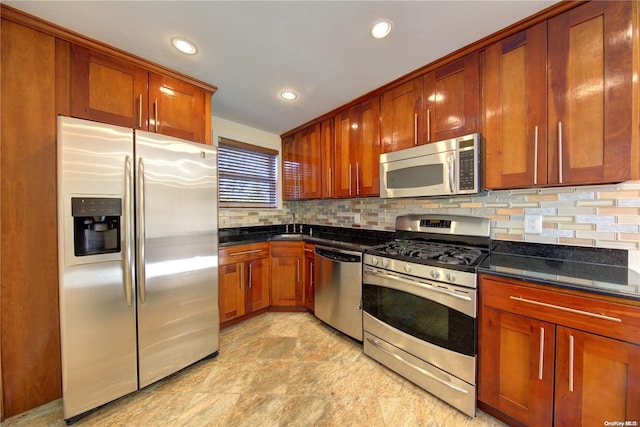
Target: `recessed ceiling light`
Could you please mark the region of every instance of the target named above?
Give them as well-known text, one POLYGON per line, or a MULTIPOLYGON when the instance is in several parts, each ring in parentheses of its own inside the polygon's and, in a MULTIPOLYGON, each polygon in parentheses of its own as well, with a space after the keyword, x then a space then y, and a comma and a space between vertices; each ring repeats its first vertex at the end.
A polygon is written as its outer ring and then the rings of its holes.
POLYGON ((295 100, 298 96, 295 92, 289 90, 285 90, 280 93, 281 98, 282 98, 286 100, 295 100))
POLYGON ((189 55, 193 55, 197 53, 197 49, 195 45, 187 39, 176 37, 171 40, 172 45, 181 52, 189 55))
POLYGON ((377 39, 381 39, 385 37, 390 33, 392 27, 392 23, 389 19, 385 19, 375 23, 371 30, 371 35, 377 39))

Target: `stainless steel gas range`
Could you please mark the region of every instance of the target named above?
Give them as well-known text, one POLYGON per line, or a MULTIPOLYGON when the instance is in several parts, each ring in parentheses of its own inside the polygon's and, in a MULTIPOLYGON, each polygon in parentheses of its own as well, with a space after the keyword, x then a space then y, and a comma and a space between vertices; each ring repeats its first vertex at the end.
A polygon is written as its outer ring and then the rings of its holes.
POLYGON ((396 240, 366 250, 363 261, 363 305, 364 353, 470 416, 475 416, 476 410, 477 303, 477 267, 488 254, 490 243, 490 221, 482 218, 447 215, 408 215, 396 217, 396 240))

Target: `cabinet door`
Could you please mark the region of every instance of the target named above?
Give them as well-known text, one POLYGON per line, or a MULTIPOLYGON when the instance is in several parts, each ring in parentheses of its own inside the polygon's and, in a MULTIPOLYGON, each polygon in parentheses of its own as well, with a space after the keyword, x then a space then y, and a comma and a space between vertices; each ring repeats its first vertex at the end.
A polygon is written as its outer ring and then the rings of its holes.
POLYGON ((299 171, 300 175, 299 179, 301 191, 300 199, 311 199, 320 198, 322 194, 321 143, 321 128, 320 124, 316 124, 300 132, 300 145, 299 158, 301 166, 299 171))
POLYGON ((299 145, 294 134, 291 136, 284 139, 282 143, 283 149, 283 170, 284 182, 283 197, 284 201, 299 200, 299 170, 300 166, 298 157, 299 145))
POLYGON ((312 313, 314 310, 314 249, 315 245, 309 244, 305 244, 304 247, 304 304, 312 313))
POLYGON ((548 183, 574 184, 612 182, 638 178, 638 140, 634 141, 632 136, 633 68, 633 34, 632 10, 634 1, 593 1, 571 10, 549 20, 549 164, 548 183))
POLYGON ((480 318, 478 399, 526 425, 533 426, 552 426, 554 372, 554 325, 522 316, 482 306, 480 318))
POLYGON ((382 116, 381 131, 382 138, 381 147, 381 152, 385 153, 399 150, 423 143, 425 132, 421 132, 423 125, 423 77, 421 76, 411 81, 390 90, 382 95, 381 102, 381 112, 382 116))
POLYGON ((425 91, 424 99, 425 105, 425 130, 426 134, 424 139, 428 142, 434 142, 476 132, 478 119, 480 113, 479 72, 479 54, 475 52, 426 74, 424 83, 425 91))
POLYGON ((250 313, 270 306, 270 285, 270 265, 269 258, 263 258, 245 262, 246 277, 245 288, 245 313, 250 313))
POLYGON ((563 427, 607 425, 607 422, 620 421, 640 421, 640 346, 635 345, 563 327, 558 327, 557 334, 556 376, 555 387, 555 426, 563 427))
POLYGON ((376 196, 380 194, 379 181, 380 132, 380 98, 376 97, 368 101, 364 102, 357 107, 357 129, 356 148, 355 171, 355 182, 356 196, 376 196))
POLYGON ((245 263, 240 262, 229 264, 219 266, 219 299, 220 319, 221 323, 235 318, 245 314, 244 287, 245 263))
POLYGON ((485 154, 484 173, 484 185, 491 189, 526 187, 546 184, 547 174, 547 145, 546 86, 547 66, 546 62, 547 42, 547 23, 544 22, 488 47, 486 51, 486 70, 483 90, 485 103, 484 107, 485 127, 483 134, 483 142, 485 154))
POLYGON ((92 51, 88 48, 71 44, 71 116, 137 129, 147 130, 148 106, 147 88, 148 80, 148 74, 146 70, 124 61, 92 51))
POLYGON ((204 102, 210 102, 210 95, 205 93, 205 91, 190 84, 168 76, 150 73, 149 80, 149 99, 151 116, 149 122, 149 130, 162 134, 196 142, 205 143, 205 113, 206 107, 204 102))
POLYGON ((336 115, 334 120, 335 132, 334 146, 335 160, 334 187, 335 197, 350 197, 355 195, 354 162, 356 156, 355 152, 356 146, 356 131, 357 127, 356 112, 355 107, 341 112, 336 115))
POLYGON ((271 305, 276 306, 303 306, 303 301, 303 251, 301 242, 271 242, 271 305))
POLYGON ((333 119, 326 119, 321 124, 321 151, 322 173, 322 198, 330 198, 334 196, 334 167, 335 169, 334 146, 333 119))

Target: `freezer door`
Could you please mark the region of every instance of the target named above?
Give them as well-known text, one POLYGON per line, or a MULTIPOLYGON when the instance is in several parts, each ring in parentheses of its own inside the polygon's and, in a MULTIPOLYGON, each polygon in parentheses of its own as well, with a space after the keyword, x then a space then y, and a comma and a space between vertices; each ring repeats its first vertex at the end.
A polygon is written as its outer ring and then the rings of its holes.
POLYGON ((217 161, 215 148, 150 133, 136 131, 136 184, 137 220, 136 229, 137 251, 139 382, 144 387, 217 351, 219 347, 219 329, 217 267, 217 161))
MULTIPOLYGON (((63 400, 64 418, 68 419, 116 399, 137 389, 136 328, 136 312, 133 276, 133 238, 126 239, 127 230, 132 230, 133 221, 130 208, 133 204, 133 130, 60 116, 58 120, 57 160, 58 164, 58 245, 60 316, 63 400), (119 251, 110 253, 76 256, 74 250, 74 219, 72 215, 72 197, 80 201, 95 198, 117 200, 123 210, 117 214, 123 231, 120 235, 119 251), (131 256, 127 263, 128 249, 131 256)), ((91 211, 87 210, 84 214, 90 222, 91 211)))

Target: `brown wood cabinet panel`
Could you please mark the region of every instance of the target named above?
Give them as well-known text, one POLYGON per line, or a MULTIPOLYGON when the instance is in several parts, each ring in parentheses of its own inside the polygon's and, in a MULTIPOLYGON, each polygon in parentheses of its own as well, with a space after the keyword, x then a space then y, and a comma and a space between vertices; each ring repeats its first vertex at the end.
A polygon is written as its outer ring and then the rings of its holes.
POLYGON ((390 90, 382 95, 381 102, 381 113, 382 117, 381 130, 381 152, 385 153, 399 150, 424 143, 423 118, 423 77, 421 76, 390 90))
POLYGON ((321 197, 323 189, 322 174, 322 156, 321 133, 321 125, 318 123, 300 131, 290 138, 286 138, 283 142, 284 196, 284 200, 315 199, 321 197))
POLYGON ((590 425, 599 426, 614 421, 640 421, 640 346, 634 345, 584 332, 558 326, 557 337, 555 395, 555 426, 561 427, 585 426, 590 425))
POLYGON ((584 293, 579 295, 560 293, 551 290, 538 289, 526 286, 526 282, 500 281, 482 278, 483 288, 482 295, 484 305, 557 324, 579 329, 633 343, 640 344, 640 310, 636 307, 620 303, 601 300, 584 293))
POLYGON ((632 13, 635 2, 623 1, 608 2, 592 1, 549 20, 549 159, 548 182, 552 184, 575 184, 612 182, 637 179, 639 168, 637 154, 639 142, 632 139, 633 83, 633 22, 632 13))
POLYGON ((327 119, 321 122, 321 151, 322 173, 322 198, 330 198, 334 196, 334 172, 335 168, 334 145, 334 138, 333 119, 327 119))
POLYGON ((425 116, 423 129, 425 133, 424 141, 433 142, 477 132, 480 113, 479 56, 477 51, 428 73, 424 77, 424 94, 425 116))
POLYGON ((92 50, 74 43, 71 47, 71 116, 137 129, 148 130, 148 88, 148 71, 132 64, 92 50))
POLYGON ((378 96, 337 114, 335 118, 334 148, 335 158, 334 188, 336 197, 348 197, 371 196, 379 195, 379 165, 380 143, 380 100, 378 96))
POLYGON ((237 263, 222 265, 219 266, 219 299, 220 321, 222 323, 245 314, 244 279, 244 274, 245 262, 237 262, 237 263))
POLYGON ((493 45, 487 48, 485 58, 485 75, 483 91, 485 107, 485 125, 483 135, 483 143, 485 155, 484 170, 484 186, 491 189, 524 187, 547 184, 547 119, 546 110, 547 100, 546 93, 547 59, 547 23, 543 22, 493 45))
POLYGON ((303 246, 303 242, 271 242, 271 306, 299 307, 304 305, 303 295, 304 267, 303 246))
POLYGON ((314 311, 314 300, 315 284, 314 279, 315 255, 314 250, 316 245, 305 242, 304 247, 304 302, 305 306, 312 312, 314 311))
POLYGON ((269 306, 269 289, 270 281, 269 258, 269 242, 260 242, 262 243, 245 244, 221 248, 219 250, 219 305, 221 324, 269 306))
POLYGON ((2 195, 1 213, 0 308, 1 312, 0 343, 2 366, 2 418, 10 417, 60 397, 61 391, 60 348, 58 298, 56 195, 56 86, 55 38, 2 18, 1 25, 1 60, 0 93, 1 111, 0 136, 1 144, 0 191, 2 195))
POLYGON ((205 120, 206 102, 210 103, 210 94, 197 87, 175 78, 150 72, 149 77, 149 108, 151 115, 149 119, 149 130, 163 134, 201 143, 210 143, 210 136, 206 137, 205 120))
POLYGON ((478 399, 529 426, 548 426, 552 425, 553 409, 555 325, 515 314, 501 311, 488 307, 483 307, 481 312, 479 354, 478 399))
POLYGON ((270 261, 268 257, 267 257, 246 262, 245 304, 245 313, 251 313, 270 306, 270 261))

